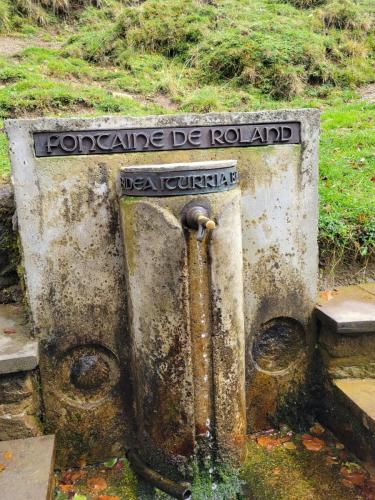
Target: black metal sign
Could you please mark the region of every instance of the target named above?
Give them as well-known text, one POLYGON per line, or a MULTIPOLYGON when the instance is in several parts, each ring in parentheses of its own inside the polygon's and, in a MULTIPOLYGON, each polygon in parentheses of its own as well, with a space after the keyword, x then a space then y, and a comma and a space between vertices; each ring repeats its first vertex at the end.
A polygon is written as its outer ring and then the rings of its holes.
POLYGON ((201 194, 231 190, 237 185, 238 177, 236 166, 228 166, 223 168, 199 170, 168 171, 158 172, 153 171, 145 172, 132 172, 125 169, 120 172, 120 195, 137 196, 172 196, 201 194))
POLYGON ((124 153, 175 150, 185 150, 236 147, 263 146, 277 144, 297 144, 301 141, 300 122, 280 122, 253 124, 196 126, 107 130, 69 131, 59 132, 35 132, 34 137, 35 153, 38 157, 124 153))

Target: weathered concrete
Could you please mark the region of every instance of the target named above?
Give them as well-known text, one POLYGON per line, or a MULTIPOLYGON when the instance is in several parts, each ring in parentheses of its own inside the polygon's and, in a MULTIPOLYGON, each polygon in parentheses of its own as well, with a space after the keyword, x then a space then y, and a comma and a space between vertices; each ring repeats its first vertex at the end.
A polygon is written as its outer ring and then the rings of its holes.
POLYGON ((334 381, 335 386, 346 396, 354 414, 359 417, 365 427, 374 433, 375 431, 375 379, 340 379, 334 381))
POLYGON ((54 457, 55 441, 54 436, 42 436, 39 437, 0 442, 0 459, 5 468, 0 474, 0 488, 2 500, 50 500, 52 497, 53 479, 54 457))
MULTIPOLYGON (((133 366, 137 411, 136 422, 139 427, 138 447, 144 460, 167 473, 170 465, 185 473, 198 453, 209 468, 215 449, 216 459, 237 461, 243 448, 246 429, 245 412, 245 391, 242 247, 240 192, 238 188, 230 191, 197 196, 182 196, 151 199, 124 196, 120 202, 123 229, 131 332, 133 341, 133 366), (192 205, 202 205, 210 208, 210 216, 218 223, 209 240, 198 242, 196 230, 189 230, 184 224, 183 210, 192 205)), ((206 163, 194 163, 153 166, 153 171, 177 170, 198 170, 218 167, 218 162, 206 163)), ((149 171, 149 166, 129 169, 136 172, 149 171)))
POLYGON ((317 306, 316 310, 319 320, 339 334, 375 333, 375 283, 368 283, 370 284, 345 287, 341 287, 335 292, 330 300, 320 300, 321 304, 317 306))
POLYGON ((244 306, 246 341, 246 369, 248 428, 253 429, 267 427, 291 392, 294 398, 304 381, 309 351, 313 338, 310 316, 315 302, 317 271, 317 147, 320 117, 316 110, 292 110, 263 112, 173 116, 96 118, 91 120, 49 119, 7 121, 6 127, 10 142, 12 169, 29 305, 36 335, 41 341, 41 374, 45 400, 47 429, 59 431, 58 442, 63 442, 71 457, 95 449, 92 458, 111 454, 126 433, 131 440, 131 390, 129 379, 130 342, 126 317, 126 298, 115 183, 120 168, 133 165, 232 159, 237 160, 240 177, 242 219, 244 306), (107 155, 36 158, 33 150, 32 132, 74 131, 116 128, 258 123, 296 121, 301 123, 301 145, 285 145, 169 151, 107 155), (102 373, 112 373, 112 379, 104 383, 105 376, 98 379, 95 387, 85 388, 80 376, 70 378, 69 373, 76 373, 87 364, 87 356, 95 357, 102 373), (281 366, 275 357, 269 370, 256 357, 259 352, 268 358, 276 344, 283 354, 281 366), (298 347, 290 356, 289 347, 296 338, 298 347), (266 349, 259 349, 259 340, 265 334, 269 342, 260 342, 266 349), (268 331, 264 324, 271 321, 276 327, 268 331), (104 398, 97 398, 103 386, 104 398))
POLYGON ((4 374, 32 370, 38 366, 39 360, 39 350, 37 341, 30 339, 24 313, 20 306, 12 305, 6 305, 0 304, 0 374, 4 374))

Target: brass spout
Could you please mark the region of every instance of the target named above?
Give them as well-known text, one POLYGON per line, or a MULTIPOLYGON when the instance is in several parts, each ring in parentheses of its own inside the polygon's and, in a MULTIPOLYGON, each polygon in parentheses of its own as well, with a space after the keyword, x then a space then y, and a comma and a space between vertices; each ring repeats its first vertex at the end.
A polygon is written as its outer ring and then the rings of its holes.
POLYGON ((206 231, 211 231, 216 228, 216 224, 213 220, 209 218, 209 214, 207 209, 201 206, 192 206, 186 213, 186 223, 189 228, 197 230, 197 237, 196 237, 198 241, 203 241, 206 231))

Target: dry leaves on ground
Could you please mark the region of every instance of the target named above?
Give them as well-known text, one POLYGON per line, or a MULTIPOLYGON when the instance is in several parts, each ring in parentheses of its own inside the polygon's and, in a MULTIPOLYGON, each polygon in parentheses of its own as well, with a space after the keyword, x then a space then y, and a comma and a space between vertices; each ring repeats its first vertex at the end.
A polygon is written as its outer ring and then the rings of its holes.
POLYGON ((0 472, 4 471, 6 468, 6 466, 4 464, 0 463, 0 472))
POLYGON ((93 477, 89 479, 88 478, 87 485, 92 491, 101 491, 107 488, 107 483, 105 479, 101 477, 93 477))
POLYGON ((316 437, 314 437, 308 434, 304 434, 302 437, 302 443, 305 448, 310 451, 321 451, 325 446, 325 442, 322 440, 316 437))
POLYGON ((347 467, 341 467, 340 472, 341 476, 344 478, 343 481, 344 483, 344 480, 355 486, 361 486, 364 484, 365 478, 365 473, 363 470, 359 469, 351 469, 347 467))
POLYGON ((104 495, 100 495, 98 498, 98 500, 120 500, 120 497, 118 496, 112 496, 104 495))
POLYGON ((265 448, 270 450, 271 449, 282 444, 282 440, 280 438, 269 436, 261 436, 257 438, 257 443, 261 446, 265 448))
POLYGON ((75 486, 71 484, 59 484, 59 488, 62 493, 73 493, 75 490, 75 486))
POLYGON ((5 451, 3 454, 4 461, 5 460, 10 461, 12 459, 13 455, 11 451, 5 451))
POLYGON ((68 470, 67 472, 66 470, 62 476, 62 482, 67 483, 73 483, 83 478, 86 474, 86 472, 81 470, 68 470))

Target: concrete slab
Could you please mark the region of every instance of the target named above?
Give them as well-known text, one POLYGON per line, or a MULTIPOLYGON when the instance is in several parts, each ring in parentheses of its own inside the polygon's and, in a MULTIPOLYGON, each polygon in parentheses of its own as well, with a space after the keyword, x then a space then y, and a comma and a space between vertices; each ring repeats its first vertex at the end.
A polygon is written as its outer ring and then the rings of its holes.
POLYGON ((38 366, 39 361, 38 342, 29 338, 27 331, 26 323, 22 309, 18 306, 11 304, 0 304, 0 374, 6 374, 15 372, 32 370, 38 366))
POLYGON ((49 500, 52 494, 55 439, 53 435, 10 441, 0 442, 0 462, 4 468, 0 475, 0 496, 2 500, 49 500))
POLYGON ((375 283, 369 283, 364 285, 358 285, 346 287, 340 287, 337 291, 321 296, 319 303, 316 308, 316 312, 319 319, 324 323, 334 328, 337 333, 344 334, 371 333, 375 333, 375 283))
POLYGON ((333 383, 343 394, 348 400, 349 406, 355 415, 360 418, 361 421, 365 427, 375 433, 375 379, 370 378, 364 379, 356 379, 348 378, 346 379, 336 379, 333 383))

